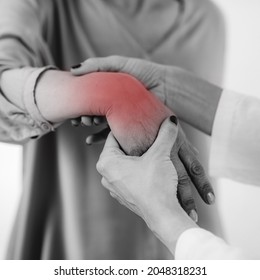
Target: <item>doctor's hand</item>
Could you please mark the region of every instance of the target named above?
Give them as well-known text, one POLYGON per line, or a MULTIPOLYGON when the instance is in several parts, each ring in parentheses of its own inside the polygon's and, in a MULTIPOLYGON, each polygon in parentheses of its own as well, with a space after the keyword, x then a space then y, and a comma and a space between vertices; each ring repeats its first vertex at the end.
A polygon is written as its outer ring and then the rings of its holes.
POLYGON ((78 76, 94 72, 120 72, 129 74, 133 76, 139 80, 146 88, 148 90, 153 93, 164 103, 166 99, 166 85, 165 81, 167 66, 155 63, 141 59, 124 57, 120 56, 108 56, 110 57, 90 58, 86 60, 80 64, 71 68, 71 73, 76 76, 78 76))
POLYGON ((149 148, 147 152, 140 157, 126 156, 119 146, 118 143, 111 133, 109 134, 102 153, 97 164, 97 170, 102 176, 102 185, 109 190, 112 197, 141 217, 158 238, 174 253, 176 242, 181 233, 192 227, 196 227, 196 225, 181 207, 178 201, 177 195, 178 175, 170 157, 173 146, 176 141, 178 133, 178 127, 175 123, 174 117, 170 117, 163 122, 158 135, 153 145, 149 148))

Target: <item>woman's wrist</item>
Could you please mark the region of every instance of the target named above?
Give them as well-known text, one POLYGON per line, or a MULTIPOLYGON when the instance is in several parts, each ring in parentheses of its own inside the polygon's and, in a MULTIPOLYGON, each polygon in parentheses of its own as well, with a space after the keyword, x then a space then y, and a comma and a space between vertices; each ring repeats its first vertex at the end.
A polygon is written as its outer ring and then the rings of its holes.
POLYGON ((35 97, 37 105, 43 117, 47 120, 53 123, 62 122, 68 119, 73 118, 79 116, 77 115, 79 101, 78 100, 78 93, 74 91, 76 77, 74 77, 68 72, 56 70, 48 70, 43 73, 39 79, 35 91, 35 97))
POLYGON ((174 110, 174 111, 179 118, 187 123, 209 135, 211 135, 215 115, 222 92, 221 88, 195 76, 195 75, 185 70, 175 67, 167 66, 165 78, 166 105, 174 110))

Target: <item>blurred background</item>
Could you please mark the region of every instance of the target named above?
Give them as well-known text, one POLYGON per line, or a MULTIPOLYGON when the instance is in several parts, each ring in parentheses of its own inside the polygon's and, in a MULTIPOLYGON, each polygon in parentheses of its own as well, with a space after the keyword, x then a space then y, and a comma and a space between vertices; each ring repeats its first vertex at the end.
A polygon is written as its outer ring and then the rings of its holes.
MULTIPOLYGON (((259 15, 260 11, 260 0, 254 0, 246 1, 240 0, 213 0, 221 9, 225 18, 226 24, 227 39, 226 62, 224 80, 224 87, 236 91, 260 96, 260 19, 259 15)), ((248 255, 260 259, 260 187, 242 185, 229 180, 221 179, 216 187, 218 189, 217 206, 225 238, 229 244, 243 248, 248 255)), ((13 224, 22 190, 22 147, 17 145, 12 145, 0 143, 0 259, 4 259, 11 230, 13 224)))

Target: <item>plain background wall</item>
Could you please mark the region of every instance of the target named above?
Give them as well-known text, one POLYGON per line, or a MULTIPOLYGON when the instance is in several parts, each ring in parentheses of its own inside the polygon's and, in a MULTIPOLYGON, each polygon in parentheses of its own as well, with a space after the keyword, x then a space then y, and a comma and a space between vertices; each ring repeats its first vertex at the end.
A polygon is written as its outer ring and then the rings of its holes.
MULTIPOLYGON (((260 0, 214 0, 222 10, 226 20, 227 37, 226 67, 224 85, 228 88, 240 92, 257 95, 260 99, 260 29, 260 0)), ((221 179, 218 188, 219 195, 217 204, 219 209, 226 239, 230 244, 243 247, 247 253, 260 257, 260 188, 238 184, 231 181, 221 179)), ((0 259, 4 258, 8 240, 17 209, 22 189, 21 183, 22 181, 22 148, 16 145, 0 144, 0 259)))
MULTIPOLYGON (((224 13, 226 21, 227 35, 226 67, 224 85, 226 88, 260 97, 260 23, 260 0, 215 0, 224 13)), ((260 182, 258 187, 239 184, 231 181, 222 179, 219 184, 218 201, 219 211, 224 231, 225 238, 229 244, 242 247, 248 255, 260 259, 260 182)))

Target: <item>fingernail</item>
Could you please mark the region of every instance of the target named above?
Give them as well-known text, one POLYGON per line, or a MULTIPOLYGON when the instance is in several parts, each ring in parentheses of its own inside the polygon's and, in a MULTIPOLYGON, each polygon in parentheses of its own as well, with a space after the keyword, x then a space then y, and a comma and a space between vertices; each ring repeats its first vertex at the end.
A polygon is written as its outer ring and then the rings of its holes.
POLYGON ((76 120, 71 120, 71 125, 76 127, 79 126, 79 122, 76 120))
POLYGON ((172 115, 171 117, 170 115, 170 121, 176 125, 178 124, 178 120, 176 116, 172 115))
POLYGON ((91 140, 87 138, 86 141, 87 146, 88 145, 92 145, 92 144, 91 140))
POLYGON ((213 204, 215 201, 215 195, 211 192, 210 191, 207 195, 207 199, 209 204, 213 204))
POLYGON ((82 67, 81 66, 81 64, 77 64, 79 65, 75 65, 70 68, 75 69, 82 67))
POLYGON ((197 213, 194 209, 190 211, 189 215, 192 220, 197 223, 198 221, 198 214, 197 213))

